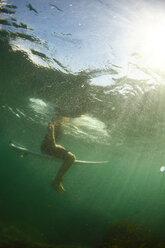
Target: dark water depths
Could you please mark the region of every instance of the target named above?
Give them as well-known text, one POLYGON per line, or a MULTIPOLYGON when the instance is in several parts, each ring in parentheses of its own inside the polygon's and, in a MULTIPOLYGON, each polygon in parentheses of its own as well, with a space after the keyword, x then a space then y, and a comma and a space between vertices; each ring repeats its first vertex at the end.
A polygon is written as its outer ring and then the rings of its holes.
MULTIPOLYGON (((95 246, 103 240, 108 227, 115 223, 127 221, 142 225, 161 237, 164 237, 165 229, 165 175, 160 172, 160 167, 165 165, 165 81, 164 61, 161 55, 165 53, 163 46, 155 41, 151 46, 157 53, 149 52, 146 39, 140 35, 158 23, 159 29, 165 20, 161 14, 165 9, 163 1, 157 1, 156 7, 154 1, 108 1, 104 0, 92 1, 83 0, 79 1, 70 0, 60 1, 23 1, 19 0, 11 1, 0 1, 0 134, 1 140, 0 151, 0 214, 1 226, 15 226, 27 233, 36 240, 40 240, 47 243, 66 244, 78 244, 95 246), (47 124, 53 115, 54 106, 59 106, 63 111, 78 112, 84 116, 69 119, 64 129, 64 133, 59 143, 75 154, 77 159, 88 160, 109 160, 108 164, 96 165, 72 166, 65 177, 64 184, 68 192, 65 196, 57 193, 50 186, 52 181, 56 174, 60 164, 30 156, 23 158, 12 151, 8 144, 11 139, 35 151, 39 151, 41 142, 44 136, 47 124), (144 32, 140 33, 143 25, 144 32)), ((153 36, 160 35, 153 30, 153 36)), ((165 37, 161 28, 161 38, 165 37)))

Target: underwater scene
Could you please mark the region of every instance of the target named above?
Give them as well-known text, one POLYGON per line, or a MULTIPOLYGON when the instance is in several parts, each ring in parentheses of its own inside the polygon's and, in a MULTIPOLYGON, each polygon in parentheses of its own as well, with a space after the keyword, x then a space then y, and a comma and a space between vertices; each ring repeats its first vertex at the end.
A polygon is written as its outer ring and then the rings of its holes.
POLYGON ((19 247, 76 248, 165 248, 165 45, 165 2, 161 0, 154 1, 140 0, 37 0, 0 0, 0 177, 0 248, 19 247), (48 138, 45 149, 43 154, 43 143, 44 137, 48 138), (49 147, 51 142, 53 148, 49 147))

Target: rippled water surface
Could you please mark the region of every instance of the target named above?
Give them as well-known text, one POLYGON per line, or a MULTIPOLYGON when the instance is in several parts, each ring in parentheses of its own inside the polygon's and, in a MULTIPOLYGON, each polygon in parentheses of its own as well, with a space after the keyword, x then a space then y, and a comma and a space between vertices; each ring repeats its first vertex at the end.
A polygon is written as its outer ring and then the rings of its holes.
POLYGON ((20 234, 21 238, 25 236, 44 243, 53 244, 77 245, 96 247, 101 244, 110 226, 117 223, 135 223, 149 229, 153 234, 164 238, 165 226, 165 178, 164 172, 159 169, 165 165, 165 52, 164 44, 165 40, 165 5, 164 1, 126 0, 113 1, 105 0, 67 0, 63 1, 53 0, 24 1, 20 0, 0 0, 0 128, 1 135, 0 154, 0 192, 1 196, 0 207, 0 226, 9 232, 9 236, 20 234), (55 107, 60 109, 65 113, 70 113, 70 118, 65 118, 62 137, 59 143, 75 154, 77 159, 99 161, 108 160, 108 164, 92 165, 73 165, 64 178, 64 185, 67 191, 66 195, 61 195, 53 190, 50 185, 58 170, 61 163, 42 159, 34 156, 21 157, 8 146, 10 140, 38 152, 48 124, 54 114, 55 107))

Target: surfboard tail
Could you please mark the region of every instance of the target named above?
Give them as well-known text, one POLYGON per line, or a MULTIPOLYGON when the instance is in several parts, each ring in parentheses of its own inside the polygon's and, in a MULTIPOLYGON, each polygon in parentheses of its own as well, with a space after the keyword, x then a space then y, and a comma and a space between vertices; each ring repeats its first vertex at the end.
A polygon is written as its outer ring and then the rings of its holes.
POLYGON ((75 163, 79 163, 90 164, 88 163, 93 164, 104 164, 110 162, 108 161, 93 161, 79 160, 75 160, 75 163))

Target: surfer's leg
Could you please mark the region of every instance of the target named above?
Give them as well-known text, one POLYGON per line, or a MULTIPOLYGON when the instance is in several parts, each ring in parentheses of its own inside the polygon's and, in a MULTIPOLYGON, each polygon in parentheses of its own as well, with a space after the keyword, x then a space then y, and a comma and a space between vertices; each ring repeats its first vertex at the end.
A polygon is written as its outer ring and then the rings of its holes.
POLYGON ((65 190, 62 184, 62 181, 64 176, 68 170, 74 162, 75 161, 75 157, 72 153, 65 150, 66 149, 60 146, 58 146, 58 157, 62 157, 59 155, 63 155, 62 159, 64 160, 64 161, 59 170, 55 178, 52 183, 52 187, 56 189, 58 191, 62 193, 65 193, 65 190))

